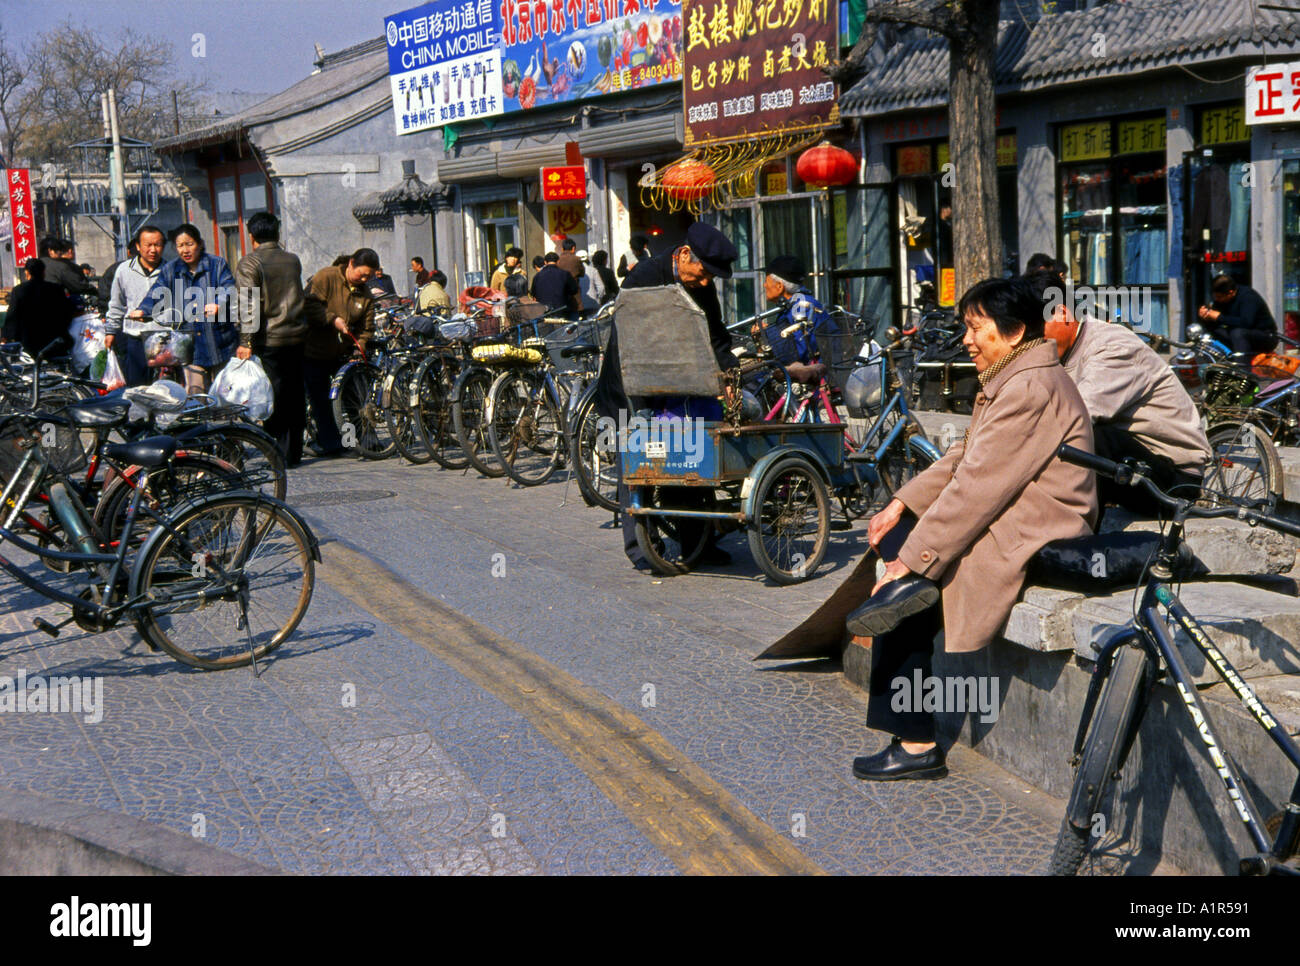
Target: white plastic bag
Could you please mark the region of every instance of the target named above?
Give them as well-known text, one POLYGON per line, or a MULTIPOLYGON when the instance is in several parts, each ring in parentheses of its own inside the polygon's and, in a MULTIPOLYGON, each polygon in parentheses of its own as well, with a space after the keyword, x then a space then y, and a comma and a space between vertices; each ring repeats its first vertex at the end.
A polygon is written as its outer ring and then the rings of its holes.
POLYGON ((100 380, 107 392, 111 392, 126 385, 125 378, 115 353, 111 349, 106 351, 106 359, 105 368, 100 380))
POLYGON ((99 352, 105 350, 105 329, 103 320, 93 313, 86 313, 73 319, 68 332, 73 342, 71 356, 73 370, 78 373, 88 371, 99 352))
POLYGON ((236 357, 231 359, 214 380, 211 389, 211 394, 224 404, 244 406, 249 418, 258 421, 267 419, 273 410, 273 391, 271 383, 259 361, 254 356, 245 361, 236 357))
POLYGON ((133 387, 125 391, 124 396, 131 404, 128 413, 128 419, 134 422, 142 421, 154 415, 157 426, 161 428, 168 426, 177 418, 187 402, 188 398, 185 387, 173 381, 167 380, 159 380, 146 386, 133 387))

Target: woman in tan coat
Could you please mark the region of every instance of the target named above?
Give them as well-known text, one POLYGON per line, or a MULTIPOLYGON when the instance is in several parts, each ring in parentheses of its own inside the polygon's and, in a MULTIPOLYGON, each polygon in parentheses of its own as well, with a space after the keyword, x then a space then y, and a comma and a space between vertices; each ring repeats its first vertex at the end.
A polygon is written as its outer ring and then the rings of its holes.
POLYGON ((1095 478, 1090 471, 1063 462, 1055 454, 1062 443, 1092 451, 1091 421, 1076 387, 1059 363, 1055 345, 1043 338, 1043 307, 1024 281, 997 279, 980 282, 965 294, 958 309, 967 329, 963 342, 972 357, 981 385, 966 439, 950 448, 943 458, 898 491, 894 499, 868 522, 868 538, 889 564, 868 601, 847 620, 850 632, 874 636, 868 725, 895 735, 888 749, 854 761, 854 775, 862 779, 937 778, 947 774, 943 750, 936 745, 934 710, 913 706, 917 682, 927 682, 941 610, 947 652, 980 651, 1001 632, 1022 589, 1028 563, 1040 548, 1052 540, 1091 534, 1098 512, 1095 478))

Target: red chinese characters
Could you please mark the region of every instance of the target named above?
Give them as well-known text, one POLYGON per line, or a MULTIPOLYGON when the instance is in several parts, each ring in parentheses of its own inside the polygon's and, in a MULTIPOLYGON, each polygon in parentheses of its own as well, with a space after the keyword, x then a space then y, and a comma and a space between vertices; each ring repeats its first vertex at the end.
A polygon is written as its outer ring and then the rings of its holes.
POLYGON ((586 187, 586 175, 584 166, 558 166, 541 168, 542 201, 564 201, 585 199, 587 194, 586 187))
POLYGON ((16 263, 20 268, 28 259, 37 256, 36 228, 33 213, 29 171, 25 169, 9 169, 5 173, 11 216, 12 238, 12 247, 16 263))

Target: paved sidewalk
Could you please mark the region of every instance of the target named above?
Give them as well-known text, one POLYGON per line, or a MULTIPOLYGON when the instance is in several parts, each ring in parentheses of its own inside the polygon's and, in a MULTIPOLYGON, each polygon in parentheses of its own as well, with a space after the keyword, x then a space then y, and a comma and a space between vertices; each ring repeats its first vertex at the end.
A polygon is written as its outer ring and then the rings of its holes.
MULTIPOLYGON (((1040 872, 1055 836, 1058 805, 964 750, 953 753, 953 777, 943 782, 869 785, 851 779, 850 759, 884 743, 863 728, 863 698, 826 665, 774 670, 749 659, 800 619, 842 579, 859 546, 858 532, 837 533, 816 580, 790 588, 772 587, 758 574, 742 538, 727 538, 737 563, 725 570, 660 581, 630 569, 607 513, 588 508, 560 481, 529 490, 429 466, 333 461, 310 464, 292 474, 290 494, 324 542, 315 600, 304 626, 255 679, 251 670, 197 673, 147 651, 130 628, 90 637, 70 628, 56 641, 30 629, 32 616, 59 614, 12 584, 0 590, 0 673, 103 675, 106 712, 97 724, 72 715, 0 714, 0 783, 158 822, 272 867, 308 873, 566 872, 669 874, 693 868, 646 829, 708 803, 733 828, 789 839, 809 867, 835 873, 1040 872), (473 659, 473 649, 446 650, 451 632, 500 636, 531 662, 543 696, 565 683, 574 729, 562 740, 525 702, 528 685, 477 684, 447 663, 473 659), (699 775, 694 802, 661 802, 612 764, 605 773, 593 754, 600 722, 639 749, 667 749, 663 773, 699 775), (383 609, 384 593, 400 601, 427 594, 447 608, 428 607, 429 627, 383 609), (361 590, 347 582, 343 562, 367 557, 387 574, 361 590)), ((743 845, 756 856, 773 851, 771 838, 743 845)))

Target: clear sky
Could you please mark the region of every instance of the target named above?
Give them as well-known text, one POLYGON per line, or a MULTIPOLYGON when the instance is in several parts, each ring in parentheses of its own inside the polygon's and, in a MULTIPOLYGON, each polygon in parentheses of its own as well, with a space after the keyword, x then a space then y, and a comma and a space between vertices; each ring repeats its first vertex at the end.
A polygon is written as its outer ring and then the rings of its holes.
POLYGON ((39 35, 70 19, 79 24, 94 24, 110 40, 126 26, 174 41, 177 68, 190 71, 195 64, 213 91, 279 92, 312 72, 315 42, 328 53, 383 35, 384 17, 421 4, 407 0, 192 0, 182 3, 171 0, 62 0, 46 5, 0 0, 0 22, 11 45, 24 49, 39 35), (203 59, 192 58, 192 34, 203 33, 206 50, 203 59))

